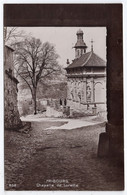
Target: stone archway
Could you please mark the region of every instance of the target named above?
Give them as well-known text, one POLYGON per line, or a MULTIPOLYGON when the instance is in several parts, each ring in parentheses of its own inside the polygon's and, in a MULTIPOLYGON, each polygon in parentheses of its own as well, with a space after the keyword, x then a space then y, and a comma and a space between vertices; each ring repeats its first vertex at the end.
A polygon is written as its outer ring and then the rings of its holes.
POLYGON ((97 84, 96 82, 94 88, 95 98, 95 102, 105 102, 105 90, 103 84, 101 82, 97 82, 97 84))

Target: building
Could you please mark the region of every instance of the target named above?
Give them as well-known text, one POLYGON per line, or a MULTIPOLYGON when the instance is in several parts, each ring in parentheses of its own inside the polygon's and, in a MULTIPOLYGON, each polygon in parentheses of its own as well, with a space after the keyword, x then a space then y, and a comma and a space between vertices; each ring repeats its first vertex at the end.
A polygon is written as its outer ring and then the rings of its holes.
POLYGON ((83 32, 82 30, 78 30, 77 35, 77 41, 74 47, 75 49, 75 58, 72 62, 70 64, 68 59, 67 62, 68 65, 66 69, 67 73, 67 77, 68 81, 67 80, 68 85, 67 98, 67 105, 71 108, 75 110, 81 110, 85 112, 91 111, 91 112, 95 113, 99 111, 105 111, 106 109, 106 62, 97 55, 94 53, 93 46, 93 41, 91 41, 91 51, 86 53, 87 47, 83 39, 83 32))
POLYGON ((14 76, 14 72, 13 55, 13 49, 7 46, 5 46, 4 51, 4 123, 5 129, 11 129, 18 128, 22 124, 20 119, 18 110, 17 105, 17 87, 18 81, 14 76))

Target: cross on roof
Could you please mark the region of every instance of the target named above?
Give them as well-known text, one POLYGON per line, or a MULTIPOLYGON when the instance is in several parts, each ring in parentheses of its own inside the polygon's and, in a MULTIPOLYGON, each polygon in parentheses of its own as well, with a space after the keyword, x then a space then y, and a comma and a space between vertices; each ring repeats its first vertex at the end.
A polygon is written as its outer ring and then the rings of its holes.
POLYGON ((91 42, 91 50, 93 53, 93 44, 94 42, 92 38, 90 42, 91 42))

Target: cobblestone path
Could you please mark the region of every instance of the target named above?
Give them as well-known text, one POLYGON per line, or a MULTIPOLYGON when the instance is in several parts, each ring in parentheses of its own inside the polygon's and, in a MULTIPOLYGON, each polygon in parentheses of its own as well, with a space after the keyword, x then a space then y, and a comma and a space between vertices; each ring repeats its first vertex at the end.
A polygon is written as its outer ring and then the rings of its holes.
POLYGON ((83 127, 79 129, 69 130, 58 130, 45 129, 51 126, 60 126, 65 123, 57 122, 48 122, 50 123, 44 122, 32 122, 32 130, 29 135, 12 131, 5 131, 5 189, 8 190, 76 190, 88 190, 92 191, 93 190, 97 191, 104 190, 123 190, 123 170, 121 166, 115 161, 111 161, 105 158, 97 158, 97 145, 99 140, 99 134, 105 130, 105 127, 101 125, 98 125, 90 127, 83 127))

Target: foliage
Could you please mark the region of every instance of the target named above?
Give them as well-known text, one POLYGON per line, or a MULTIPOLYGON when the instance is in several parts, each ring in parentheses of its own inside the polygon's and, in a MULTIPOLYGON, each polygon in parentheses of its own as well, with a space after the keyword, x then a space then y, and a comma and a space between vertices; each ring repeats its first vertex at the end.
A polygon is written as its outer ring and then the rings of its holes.
POLYGON ((23 102, 22 107, 22 111, 21 115, 24 116, 25 116, 31 113, 30 106, 29 107, 29 102, 25 102, 27 101, 23 102))

